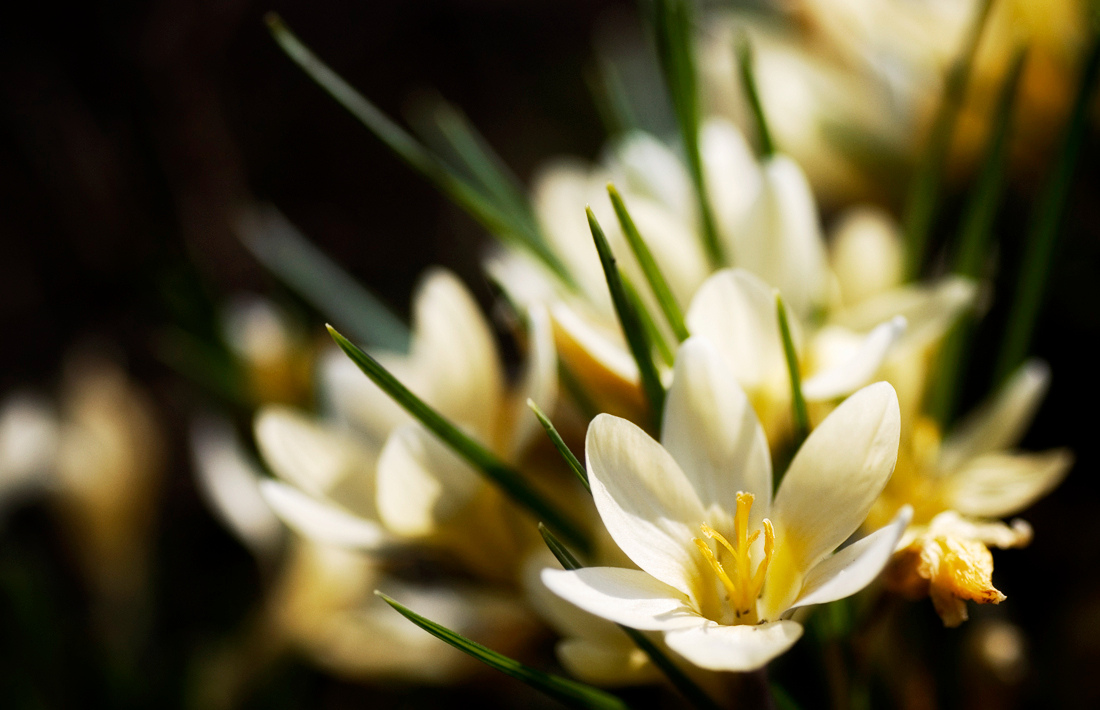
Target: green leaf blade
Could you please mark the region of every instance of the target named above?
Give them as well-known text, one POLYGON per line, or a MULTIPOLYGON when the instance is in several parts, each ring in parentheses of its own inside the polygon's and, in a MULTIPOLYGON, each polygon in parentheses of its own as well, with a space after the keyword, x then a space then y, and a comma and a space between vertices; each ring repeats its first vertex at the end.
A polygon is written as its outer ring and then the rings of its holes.
POLYGON ((593 710, 627 710, 627 706, 622 700, 611 694, 593 687, 532 668, 492 650, 414 612, 380 591, 375 591, 377 595, 404 617, 425 631, 455 648, 499 671, 513 677, 571 707, 593 710))
POLYGON ((630 350, 638 367, 642 388, 651 409, 651 415, 658 428, 664 403, 665 393, 652 353, 653 349, 647 331, 634 307, 634 303, 627 292, 615 260, 603 231, 590 207, 586 209, 589 224, 615 309, 630 350))
POLYGON ((527 405, 532 411, 546 432, 551 441, 568 465, 587 490, 591 491, 590 485, 585 467, 577 458, 565 443, 561 436, 549 418, 530 397, 527 401, 527 405))
POLYGON ((769 158, 776 153, 776 145, 760 97, 756 81, 754 55, 751 43, 747 35, 742 34, 738 41, 736 49, 741 82, 760 143, 761 153, 764 158, 769 158))
POLYGON ((903 213, 903 231, 906 243, 906 275, 909 280, 918 278, 923 267, 927 245, 939 208, 942 179, 958 114, 962 104, 977 47, 988 17, 993 0, 982 0, 960 55, 952 65, 945 80, 943 96, 934 118, 925 153, 912 178, 903 213))
POLYGON ((1044 298, 1055 252, 1061 232, 1074 172, 1088 124, 1089 110, 1097 91, 1097 80, 1100 75, 1100 36, 1094 33, 1090 39, 1091 45, 1080 77, 1072 110, 1052 172, 1042 192, 1027 234, 1021 266, 1008 323, 994 372, 994 385, 998 386, 1006 380, 1027 355, 1044 298))
POLYGON ((607 189, 614 209, 628 243, 639 263, 666 319, 679 341, 682 342, 688 338, 689 334, 682 310, 652 254, 637 228, 620 194, 612 183, 608 183, 607 189))
POLYGON ((408 389, 371 356, 349 341, 331 326, 327 326, 330 334, 336 343, 360 369, 381 389, 476 470, 497 486, 517 504, 537 519, 545 520, 575 544, 587 551, 590 545, 580 525, 561 512, 526 482, 521 475, 463 432, 408 389))
POLYGON ((699 139, 701 122, 694 51, 693 20, 688 0, 657 0, 654 4, 655 15, 653 20, 658 53, 679 127, 690 174, 695 188, 696 203, 699 209, 703 246, 714 267, 724 265, 723 249, 719 240, 717 224, 707 193, 699 139))
MULTIPOLYGON (((807 406, 802 392, 799 360, 796 352, 784 302, 777 290, 775 294, 777 314, 792 394, 792 411, 794 423, 793 442, 793 450, 797 451, 808 435, 810 428, 807 406)), ((774 486, 777 491, 783 476, 777 475, 774 481, 774 486)))

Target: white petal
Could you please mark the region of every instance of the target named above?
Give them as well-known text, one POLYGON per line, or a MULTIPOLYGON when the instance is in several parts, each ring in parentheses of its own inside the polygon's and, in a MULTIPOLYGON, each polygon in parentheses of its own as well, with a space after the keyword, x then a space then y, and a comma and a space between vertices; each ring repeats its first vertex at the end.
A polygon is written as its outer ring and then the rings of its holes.
POLYGON ((600 367, 619 380, 630 383, 637 383, 639 379, 637 366, 628 350, 621 331, 611 331, 601 327, 590 318, 584 317, 564 302, 556 302, 551 308, 551 315, 559 336, 559 343, 564 359, 566 354, 572 352, 581 353, 600 367))
MULTIPOLYGON (((666 208, 651 201, 626 194, 623 199, 638 230, 660 268, 674 296, 680 304, 686 304, 711 271, 700 241, 689 226, 666 208)), ((614 246, 620 266, 635 284, 646 284, 646 276, 623 238, 624 244, 614 246)), ((650 297, 651 291, 646 287, 640 294, 645 298, 650 297)), ((655 309, 660 308, 655 301, 649 306, 655 309)))
POLYGON ((918 535, 923 534, 932 537, 951 537, 978 541, 990 546, 994 546, 1004 549, 1027 546, 1033 537, 1032 527, 1025 521, 1020 519, 1014 519, 1009 526, 1000 521, 977 520, 961 516, 955 511, 949 510, 936 515, 924 529, 915 531, 911 528, 903 538, 901 545, 906 545, 918 535))
POLYGON ((481 483, 478 474, 427 430, 416 423, 396 430, 385 445, 379 459, 377 469, 377 505, 380 518, 387 528, 399 534, 411 536, 426 536, 450 520, 467 504, 481 483))
POLYGON ((1000 518, 1023 510, 1057 486, 1072 466, 1073 456, 1068 450, 1060 449, 1036 454, 987 454, 967 462, 962 468, 944 479, 945 495, 949 507, 965 515, 989 518, 1000 518))
POLYGON ((722 233, 731 234, 741 225, 749 208, 757 198, 763 180, 760 168, 744 136, 736 126, 723 119, 709 119, 704 125, 700 135, 700 151, 703 158, 708 196, 722 233))
POLYGON ((796 455, 780 485, 772 511, 772 519, 786 554, 794 555, 794 568, 806 571, 843 542, 861 525, 892 472, 897 458, 900 433, 900 415, 896 394, 888 383, 880 382, 864 388, 847 399, 813 430, 796 455))
POLYGON ((263 409, 256 417, 254 431, 257 445, 267 465, 276 475, 315 496, 330 494, 337 488, 362 488, 359 500, 370 500, 376 454, 355 436, 331 426, 325 426, 309 417, 287 407, 271 406, 263 409))
POLYGON ((808 401, 825 401, 848 395, 871 381, 882 365, 894 344, 900 339, 906 328, 907 323, 904 317, 898 316, 889 321, 881 324, 865 336, 857 351, 844 362, 814 375, 802 383, 803 394, 808 401))
POLYGON ((789 306, 802 318, 808 317, 816 307, 824 303, 829 280, 824 241, 820 228, 816 204, 808 182, 800 167, 788 157, 780 155, 769 159, 763 164, 764 185, 741 226, 736 232, 731 254, 727 255, 731 261, 761 277, 767 283, 780 290, 789 306))
MULTIPOLYGON (((785 358, 779 329, 773 289, 752 274, 742 269, 718 271, 700 287, 693 300, 686 317, 687 326, 692 334, 708 338, 723 356, 742 386, 750 390, 771 379, 776 371, 785 368, 785 358)), ((793 319, 792 325, 797 331, 797 319, 793 319)))
POLYGON ((910 286, 895 288, 865 300, 853 307, 834 313, 831 318, 834 324, 862 332, 869 330, 878 324, 900 315, 908 320, 908 328, 901 344, 904 348, 922 348, 940 338, 964 310, 972 306, 977 292, 975 283, 967 278, 949 275, 930 286, 910 286))
POLYGON ((729 369, 710 343, 700 337, 692 337, 683 343, 677 354, 673 380, 665 405, 661 442, 690 481, 706 511, 708 524, 718 529, 732 529, 733 520, 730 514, 736 507, 736 496, 739 491, 753 492, 757 501, 752 511, 762 517, 769 511, 772 490, 770 454, 763 430, 749 401, 729 369))
POLYGON ((545 304, 559 298, 560 281, 542 265, 536 262, 525 253, 501 249, 492 251, 483 261, 483 269, 487 276, 507 294, 510 301, 525 310, 535 304, 545 304))
POLYGON ((607 203, 606 192, 594 190, 594 182, 589 167, 577 161, 559 161, 543 167, 533 180, 532 202, 551 248, 560 257, 584 293, 596 302, 610 304, 604 275, 585 215, 585 205, 591 204, 605 230, 615 227, 614 214, 609 221, 604 218, 603 208, 607 203))
POLYGON ((938 467, 945 473, 964 465, 968 459, 987 453, 1011 448, 1019 442, 1035 415, 1049 387, 1050 369, 1046 363, 1033 358, 1022 365, 1002 387, 993 398, 968 416, 951 432, 942 445, 938 467))
POLYGON ((665 633, 665 640, 669 647, 697 666, 711 670, 745 672, 759 669, 789 649, 802 636, 802 626, 794 621, 779 621, 752 626, 748 625, 723 626, 709 620, 698 627, 665 633))
POLYGON ((839 219, 831 241, 830 260, 839 285, 844 303, 850 305, 887 291, 901 283, 903 260, 903 246, 899 226, 891 215, 878 207, 859 206, 850 209, 839 219))
POLYGON ((617 180, 621 180, 620 191, 628 191, 655 201, 679 212, 680 217, 684 223, 692 224, 695 218, 694 201, 694 187, 681 159, 664 143, 652 135, 641 131, 635 131, 628 134, 618 145, 612 158, 613 168, 617 180))
POLYGON ((543 582, 551 591, 586 611, 605 619, 633 628, 645 630, 658 630, 677 629, 700 624, 701 617, 692 609, 686 596, 642 571, 610 567, 590 567, 571 571, 550 569, 543 570, 541 576, 543 582))
POLYGON ((358 517, 335 505, 314 498, 289 485, 272 480, 260 481, 260 491, 270 507, 283 521, 300 535, 315 542, 347 548, 368 550, 377 549, 386 543, 388 539, 386 532, 378 523, 358 517))
POLYGON ((610 535, 634 563, 654 577, 685 594, 691 595, 700 571, 701 558, 691 540, 699 535, 699 526, 704 520, 704 510, 696 493, 682 471, 665 449, 632 422, 602 413, 591 422, 586 437, 587 468, 595 504, 610 535))
POLYGON ((260 493, 259 484, 262 477, 255 465, 244 452, 228 422, 215 420, 197 422, 191 431, 191 444, 199 488, 210 507, 226 527, 251 549, 261 554, 273 553, 281 542, 283 531, 278 519, 260 493))
POLYGON ((527 406, 526 401, 530 399, 551 415, 558 398, 558 366, 552 328, 547 312, 541 303, 528 308, 528 341, 525 365, 518 387, 518 396, 513 398, 510 422, 512 429, 508 450, 510 460, 516 460, 521 451, 541 432, 541 427, 527 406))
POLYGON ((468 427, 485 441, 494 434, 504 393, 504 379, 494 337, 473 296, 455 276, 440 268, 428 271, 414 298, 412 357, 419 372, 426 380, 424 398, 445 416, 468 427))
POLYGON ((795 608, 838 600, 852 595, 870 584, 886 565, 893 553, 912 516, 912 509, 907 506, 887 525, 825 559, 812 568, 806 576, 801 594, 791 608, 795 608))

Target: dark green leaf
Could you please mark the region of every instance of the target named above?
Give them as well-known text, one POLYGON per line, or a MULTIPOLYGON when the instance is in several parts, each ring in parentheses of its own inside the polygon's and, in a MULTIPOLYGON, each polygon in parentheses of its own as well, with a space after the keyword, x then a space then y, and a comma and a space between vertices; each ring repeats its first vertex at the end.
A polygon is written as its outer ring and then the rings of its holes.
POLYGON ((327 318, 344 328, 360 341, 395 351, 407 351, 410 336, 408 327, 377 297, 366 289, 306 239, 284 215, 271 205, 260 205, 242 210, 238 215, 235 226, 242 241, 257 259, 327 318))
POLYGON ((605 275, 612 300, 628 345, 638 367, 642 388, 648 400, 655 425, 658 429, 665 396, 664 388, 652 356, 652 345, 649 340, 648 334, 623 284, 622 278, 609 245, 603 232, 590 208, 586 209, 589 224, 605 275))
POLYGON ((715 268, 725 263, 718 235, 717 226, 707 194, 699 138, 701 123, 694 51, 694 29, 689 0, 655 0, 654 30, 658 53, 678 123, 690 174, 694 184, 701 222, 703 245, 715 268))
POLYGON ((628 706, 619 698, 596 688, 532 668, 488 648, 417 614, 380 591, 374 593, 413 623, 444 642, 499 671, 513 677, 571 707, 599 710, 626 710, 628 706))
POLYGON ((924 261, 927 244, 939 206, 942 178, 958 113, 964 97, 976 49, 988 16, 992 0, 982 0, 972 23, 961 54, 952 65, 945 80, 943 95, 935 116, 924 154, 912 178, 903 214, 903 230, 906 241, 906 271, 908 279, 916 279, 920 274, 924 261))
POLYGON ((1046 290, 1057 242, 1062 230, 1066 205, 1077 160, 1080 154, 1100 71, 1100 37, 1094 35, 1078 85, 1073 109, 1051 174, 1041 194, 1028 231, 1019 275, 1006 331, 995 370, 994 385, 1000 385, 1022 363, 1027 354, 1046 290))
POLYGON ((682 311, 661 271, 644 240, 640 234, 621 197, 614 185, 610 182, 607 187, 614 209, 627 240, 644 273, 649 284, 668 322, 679 341, 683 342, 689 335, 682 311))
POLYGON ((546 432, 552 443, 572 470, 580 480, 586 489, 590 491, 590 486, 585 468, 568 447, 548 417, 530 397, 527 401, 527 405, 533 412, 546 432))
MULTIPOLYGON (((983 278, 997 210, 1002 200, 1008 163, 1012 116, 1026 53, 1021 47, 1015 55, 1000 90, 992 133, 980 175, 964 211, 953 269, 955 273, 974 279, 983 278)), ((933 383, 929 401, 929 410, 944 429, 952 422, 957 407, 961 376, 964 371, 974 324, 972 316, 966 313, 948 334, 938 356, 938 376, 933 383)))
MULTIPOLYGON (((797 451, 809 433, 809 419, 805 400, 802 391, 799 359, 795 349, 788 320, 787 310, 781 296, 777 290, 776 295, 777 314, 790 381, 792 396, 792 409, 794 425, 793 440, 793 450, 797 451)), ((781 475, 775 475, 774 486, 778 490, 781 479, 781 475)))
POLYGON ((548 247, 540 232, 534 231, 531 223, 516 219, 514 211, 506 204, 502 204, 480 184, 467 178, 451 169, 352 87, 310 51, 285 25, 276 13, 268 13, 266 19, 273 37, 288 56, 296 63, 320 86, 411 167, 436 185, 438 189, 482 224, 492 235, 526 250, 540 260, 568 285, 573 285, 572 277, 555 253, 548 247))
POLYGON ((742 35, 739 39, 737 45, 737 57, 742 85, 760 143, 761 155, 766 158, 775 154, 776 148, 758 92, 754 68, 754 56, 751 44, 747 35, 742 35))

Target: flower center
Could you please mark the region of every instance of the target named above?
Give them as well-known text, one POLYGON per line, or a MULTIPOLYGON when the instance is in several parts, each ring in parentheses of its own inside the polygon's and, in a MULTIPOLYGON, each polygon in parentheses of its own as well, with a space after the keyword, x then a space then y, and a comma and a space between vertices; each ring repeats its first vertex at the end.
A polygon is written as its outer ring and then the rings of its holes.
POLYGON ((774 531, 771 521, 767 519, 762 520, 764 536, 764 557, 753 572, 750 548, 760 535, 760 529, 748 535, 748 521, 754 497, 751 493, 739 492, 737 496, 737 507, 734 520, 735 538, 732 543, 704 522, 700 527, 704 536, 717 542, 717 552, 713 551, 707 541, 695 537, 693 541, 726 589, 726 598, 732 608, 737 623, 750 624, 758 623, 756 603, 763 587, 768 566, 774 550, 774 531))

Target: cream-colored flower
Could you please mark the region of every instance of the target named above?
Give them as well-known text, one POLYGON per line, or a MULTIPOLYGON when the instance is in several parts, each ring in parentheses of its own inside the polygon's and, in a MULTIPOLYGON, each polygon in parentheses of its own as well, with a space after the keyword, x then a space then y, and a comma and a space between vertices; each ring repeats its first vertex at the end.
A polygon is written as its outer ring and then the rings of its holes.
POLYGON ((630 422, 605 414, 592 421, 585 445, 595 504, 612 538, 640 569, 593 567, 573 571, 545 570, 542 579, 551 590, 591 613, 638 629, 663 631, 666 645, 693 663, 711 670, 753 670, 789 648, 801 636, 801 626, 788 618, 792 609, 846 597, 867 585, 881 571, 906 523, 907 515, 838 552, 834 551, 860 526, 894 466, 900 424, 895 394, 885 382, 869 386, 848 399, 811 433, 791 464, 773 501, 769 448, 750 404, 723 362, 704 339, 691 338, 680 348, 665 413, 661 444, 630 422))
POLYGON ((889 575, 894 587, 912 596, 930 594, 946 625, 956 625, 967 618, 964 599, 997 603, 1005 597, 991 585, 992 561, 989 546, 1004 548, 1027 545, 1031 538, 1031 527, 1019 519, 1006 524, 998 520, 1023 510, 1058 485, 1072 464, 1073 456, 1063 448, 1035 454, 1013 450, 1033 418, 1049 383, 1049 368, 1039 361, 1030 361, 1020 368, 993 399, 973 413, 941 441, 939 430, 930 420, 921 419, 902 443, 897 469, 867 521, 872 525, 888 518, 903 504, 914 508, 913 524, 902 540, 889 575))
MULTIPOLYGON (((343 355, 325 368, 328 404, 340 414, 344 427, 281 408, 265 408, 256 419, 256 440, 267 464, 281 480, 264 482, 261 490, 275 511, 301 534, 323 543, 368 549, 414 539, 460 546, 466 562, 505 573, 503 561, 515 555, 516 536, 507 532, 513 512, 501 494, 420 424, 398 407, 343 355)), ((380 353, 378 359, 415 393, 502 458, 515 463, 539 428, 524 404, 528 396, 550 408, 556 397, 556 364, 548 322, 541 309, 530 310, 527 365, 515 390, 508 387, 491 330, 473 299, 457 279, 441 270, 428 274, 414 300, 413 336, 410 354, 380 353)))

